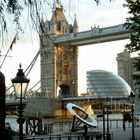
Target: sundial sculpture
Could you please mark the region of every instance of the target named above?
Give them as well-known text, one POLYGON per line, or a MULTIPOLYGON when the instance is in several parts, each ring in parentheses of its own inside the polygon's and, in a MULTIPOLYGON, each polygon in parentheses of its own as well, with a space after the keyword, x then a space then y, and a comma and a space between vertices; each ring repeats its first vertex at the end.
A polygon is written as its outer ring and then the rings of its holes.
POLYGON ((97 126, 97 122, 93 116, 92 116, 86 111, 82 108, 74 104, 70 103, 67 104, 67 109, 73 117, 73 122, 71 131, 74 132, 80 129, 81 128, 85 130, 85 134, 87 133, 87 129, 90 128, 96 128, 97 126), (76 113, 77 112, 79 113, 76 113))

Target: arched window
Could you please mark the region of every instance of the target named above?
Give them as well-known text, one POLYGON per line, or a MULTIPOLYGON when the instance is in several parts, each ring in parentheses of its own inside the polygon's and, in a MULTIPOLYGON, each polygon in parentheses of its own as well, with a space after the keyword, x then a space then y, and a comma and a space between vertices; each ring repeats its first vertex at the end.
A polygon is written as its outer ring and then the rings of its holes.
POLYGON ((61 21, 60 21, 58 22, 57 23, 57 31, 61 31, 61 21))

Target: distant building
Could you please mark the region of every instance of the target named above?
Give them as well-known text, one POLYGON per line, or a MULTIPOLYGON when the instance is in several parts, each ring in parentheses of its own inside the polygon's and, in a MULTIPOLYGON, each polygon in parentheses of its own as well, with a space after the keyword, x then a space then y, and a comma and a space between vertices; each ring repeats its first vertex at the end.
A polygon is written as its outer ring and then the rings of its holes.
POLYGON ((119 76, 114 74, 111 72, 103 70, 92 70, 87 72, 87 91, 90 96, 94 96, 98 97, 103 96, 101 97, 106 96, 104 97, 113 96, 111 97, 116 96, 126 96, 130 95, 131 89, 129 85, 119 76))
MULTIPOLYGON (((92 70, 87 72, 87 92, 89 95, 90 96, 94 96, 100 99, 100 97, 105 97, 107 102, 107 97, 111 98, 110 99, 108 107, 110 108, 111 112, 115 113, 122 112, 123 109, 124 111, 124 102, 126 102, 125 97, 127 97, 130 95, 131 89, 130 87, 124 79, 119 76, 114 74, 111 72, 103 70, 92 70), (114 97, 114 99, 117 97, 121 98, 118 100, 112 100, 114 97)), ((92 108, 93 109, 95 114, 102 114, 102 105, 98 104, 97 105, 93 105, 92 108)), ((126 111, 128 111, 130 110, 130 106, 126 104, 125 107, 126 111)))
POLYGON ((117 54, 117 59, 116 57, 118 68, 117 67, 118 71, 118 75, 122 77, 130 86, 134 91, 135 89, 134 84, 134 80, 132 75, 135 73, 136 73, 136 68, 134 67, 134 63, 138 57, 131 57, 130 54, 127 49, 123 49, 125 50, 122 52, 117 54))

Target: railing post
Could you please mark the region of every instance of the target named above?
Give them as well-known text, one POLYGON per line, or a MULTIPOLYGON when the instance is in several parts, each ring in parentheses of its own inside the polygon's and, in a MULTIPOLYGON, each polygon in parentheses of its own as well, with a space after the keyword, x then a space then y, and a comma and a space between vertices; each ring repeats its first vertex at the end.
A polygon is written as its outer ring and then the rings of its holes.
POLYGON ((110 129, 112 126, 112 121, 110 119, 110 129))
POLYGON ((61 140, 61 135, 57 135, 58 140, 61 140))
POLYGON ((80 136, 78 136, 78 140, 80 140, 80 136))
POLYGON ((106 134, 105 129, 105 107, 103 105, 103 140, 105 140, 105 132, 106 134))
POLYGON ((116 128, 118 128, 118 119, 116 122, 116 128))
POLYGON ((71 136, 68 136, 68 140, 71 140, 71 136))

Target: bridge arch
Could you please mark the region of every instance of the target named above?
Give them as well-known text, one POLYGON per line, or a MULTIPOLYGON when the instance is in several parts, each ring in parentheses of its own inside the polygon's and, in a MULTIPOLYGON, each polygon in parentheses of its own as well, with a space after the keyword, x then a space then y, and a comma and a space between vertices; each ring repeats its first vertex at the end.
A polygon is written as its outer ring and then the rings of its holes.
POLYGON ((70 90, 69 86, 65 84, 61 84, 60 86, 59 84, 58 91, 58 97, 69 97, 70 95, 70 90))

